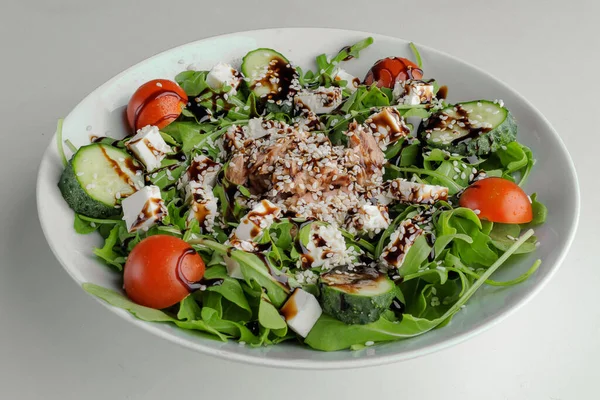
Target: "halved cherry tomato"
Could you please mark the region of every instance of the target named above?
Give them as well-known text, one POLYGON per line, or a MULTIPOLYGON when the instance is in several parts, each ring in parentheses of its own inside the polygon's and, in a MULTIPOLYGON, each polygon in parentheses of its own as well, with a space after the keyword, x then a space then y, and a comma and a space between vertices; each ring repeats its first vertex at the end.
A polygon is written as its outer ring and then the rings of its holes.
POLYGON ((130 299, 138 304, 157 309, 161 309, 174 305, 185 298, 196 283, 202 279, 205 269, 205 265, 199 254, 186 242, 176 237, 164 235, 154 235, 143 240, 134 247, 127 259, 124 269, 124 289, 130 299))
POLYGON ((139 87, 133 95, 128 104, 127 109, 127 116, 130 127, 135 131, 147 125, 156 125, 160 130, 175 120, 181 113, 183 108, 187 103, 188 98, 183 89, 176 83, 172 81, 163 79, 156 79, 148 82, 139 87))
POLYGON ((366 75, 364 82, 366 85, 370 85, 376 82, 378 87, 384 87, 392 89, 394 86, 396 81, 404 81, 410 79, 421 79, 423 75, 423 71, 414 63, 406 58, 394 57, 387 57, 376 62, 366 75))
POLYGON ((531 203, 527 195, 518 185, 511 181, 502 178, 490 177, 476 182, 472 184, 464 191, 459 200, 460 206, 472 209, 477 211, 480 218, 493 222, 515 224, 527 223, 532 221, 533 215, 531 203))

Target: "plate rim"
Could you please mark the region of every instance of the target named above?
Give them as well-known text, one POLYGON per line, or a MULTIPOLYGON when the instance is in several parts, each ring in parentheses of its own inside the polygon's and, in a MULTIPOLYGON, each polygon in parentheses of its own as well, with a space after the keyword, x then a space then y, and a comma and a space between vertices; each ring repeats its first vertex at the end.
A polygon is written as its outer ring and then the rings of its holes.
MULTIPOLYGON (((91 297, 124 320, 168 341, 204 354, 229 360, 268 367, 282 367, 294 369, 311 369, 318 370, 356 368, 388 364, 411 359, 454 346, 494 327, 519 310, 541 291, 554 276, 563 263, 572 245, 579 226, 581 203, 580 187, 576 168, 567 147, 558 133, 544 114, 540 111, 526 98, 502 80, 477 66, 445 52, 413 41, 417 47, 467 65, 490 80, 495 82, 511 93, 530 108, 540 121, 544 123, 559 145, 568 162, 568 170, 572 178, 574 186, 574 218, 567 233, 565 245, 544 278, 531 288, 513 307, 500 311, 488 321, 472 328, 463 333, 424 347, 399 353, 339 361, 300 359, 293 360, 264 358, 221 349, 199 342, 192 342, 167 333, 150 323, 134 318, 128 318, 128 313, 124 310, 119 309, 94 296, 91 297)), ((166 53, 194 44, 237 35, 250 35, 272 31, 334 31, 340 34, 351 35, 359 34, 409 43, 406 39, 367 31, 317 27, 274 27, 218 34, 192 41, 160 51, 130 66, 97 87, 80 100, 64 119, 76 112, 82 103, 95 93, 107 87, 140 64, 149 62, 166 53)), ((43 179, 42 165, 49 161, 56 143, 56 130, 49 144, 43 154, 38 170, 36 181, 36 207, 39 221, 47 243, 55 257, 74 282, 87 294, 82 287, 82 282, 71 272, 67 262, 61 258, 48 239, 52 236, 44 222, 40 207, 42 202, 40 189, 43 179)))

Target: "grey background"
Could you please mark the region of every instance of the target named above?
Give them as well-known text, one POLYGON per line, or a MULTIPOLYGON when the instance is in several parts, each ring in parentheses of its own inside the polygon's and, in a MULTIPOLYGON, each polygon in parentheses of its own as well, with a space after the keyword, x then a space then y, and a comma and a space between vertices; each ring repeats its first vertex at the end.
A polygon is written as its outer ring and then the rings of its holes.
POLYGON ((597 254, 600 220, 595 200, 600 194, 597 171, 599 138, 598 119, 599 24, 600 3, 592 0, 554 1, 368 1, 245 1, 207 2, 198 0, 160 1, 0 0, 0 134, 4 138, 0 151, 0 399, 94 399, 231 398, 346 398, 465 399, 557 400, 597 398, 600 319, 598 310, 600 265, 597 254), (290 26, 319 26, 363 30, 405 38, 448 52, 484 69, 508 83, 535 104, 557 129, 575 160, 582 189, 582 219, 576 240, 560 271, 540 295, 511 318, 486 333, 453 348, 408 362, 359 370, 324 372, 274 370, 222 361, 185 350, 125 323, 82 292, 61 268, 46 244, 36 215, 35 180, 39 161, 60 117, 65 116, 87 93, 130 65, 173 46, 222 33, 260 28, 290 26))

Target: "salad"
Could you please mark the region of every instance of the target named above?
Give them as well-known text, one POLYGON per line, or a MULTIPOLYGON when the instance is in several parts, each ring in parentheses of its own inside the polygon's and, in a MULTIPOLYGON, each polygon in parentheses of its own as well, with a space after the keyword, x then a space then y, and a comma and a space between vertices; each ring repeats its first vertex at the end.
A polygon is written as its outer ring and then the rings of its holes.
POLYGON ((93 284, 83 284, 86 291, 146 321, 176 324, 179 328, 204 332, 221 341, 234 340, 249 346, 265 346, 291 340, 319 350, 361 349, 376 343, 413 337, 447 325, 482 285, 509 286, 526 280, 541 265, 538 259, 524 275, 503 283, 489 278, 499 267, 511 265, 511 256, 534 252, 538 243, 531 228, 544 222, 547 211, 541 202, 521 189, 535 164, 531 150, 517 141, 517 122, 501 100, 474 99, 457 103, 446 102, 448 88, 425 74, 417 48, 411 44, 415 61, 393 56, 377 61, 362 80, 343 70, 344 62, 356 57, 374 41, 369 37, 330 56, 316 56, 316 70, 303 70, 277 51, 263 47, 246 53, 239 68, 220 62, 209 70, 185 70, 172 79, 156 79, 142 85, 132 96, 125 112, 131 134, 125 138, 91 137, 91 143, 77 149, 58 132, 59 148, 65 167, 57 187, 75 213, 74 228, 80 234, 98 233, 105 244, 92 252, 122 279, 125 295, 93 284), (68 162, 65 150, 73 153, 68 162))

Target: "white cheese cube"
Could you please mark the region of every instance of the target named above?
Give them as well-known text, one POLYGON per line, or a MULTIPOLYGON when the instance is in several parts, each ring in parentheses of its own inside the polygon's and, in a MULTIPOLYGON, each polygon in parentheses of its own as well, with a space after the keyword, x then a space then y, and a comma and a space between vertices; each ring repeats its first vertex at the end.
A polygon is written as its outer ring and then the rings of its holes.
POLYGON ((162 138, 158 129, 156 126, 147 125, 137 131, 137 134, 132 137, 126 144, 127 148, 143 163, 149 173, 150 172, 160 167, 162 161, 167 153, 171 152, 172 150, 162 138))
POLYGON ((235 279, 239 279, 243 280, 244 278, 243 273, 242 273, 240 264, 229 256, 225 255, 224 259, 226 266, 228 276, 235 279))
POLYGON ((331 87, 327 88, 323 87, 312 90, 301 90, 294 98, 294 104, 297 109, 304 112, 309 111, 319 114, 329 113, 338 107, 342 101, 342 90, 338 87, 331 87))
POLYGON ((408 251, 418 237, 423 234, 424 231, 417 225, 415 219, 407 219, 402 222, 394 233, 390 237, 390 241, 383 251, 380 258, 383 265, 390 268, 400 268, 408 251))
POLYGON ((335 226, 330 224, 312 223, 308 242, 305 246, 308 253, 301 255, 300 260, 301 266, 313 268, 321 267, 322 270, 328 270, 336 266, 352 262, 351 255, 347 250, 344 238, 340 230, 335 226))
POLYGON ((191 210, 188 216, 188 221, 198 220, 199 226, 207 232, 213 232, 214 230, 215 219, 218 214, 218 201, 212 191, 212 187, 208 187, 196 181, 190 181, 186 188, 186 201, 190 206, 191 210))
POLYGON ((133 232, 139 230, 147 231, 152 226, 159 221, 168 213, 161 197, 161 193, 159 187, 151 185, 143 188, 133 194, 122 200, 121 206, 124 214, 123 219, 129 232, 133 232))
POLYGON ((268 229, 281 213, 281 208, 266 200, 262 200, 249 212, 241 219, 238 226, 230 238, 230 243, 235 247, 245 251, 253 251, 255 248, 254 241, 260 238, 265 230, 268 229))
POLYGON ((359 208, 357 213, 351 216, 347 223, 349 232, 356 231, 371 234, 369 235, 374 235, 387 228, 390 222, 387 205, 379 205, 365 204, 359 208))
POLYGON ((416 182, 412 182, 402 178, 398 178, 388 182, 388 191, 387 196, 404 203, 432 204, 439 200, 447 200, 448 196, 448 188, 443 186, 423 184, 416 182))
POLYGON ((434 97, 434 87, 432 83, 419 80, 409 80, 405 81, 397 81, 394 86, 393 93, 399 104, 411 105, 426 104, 431 102, 434 97))
POLYGON ((285 319, 290 329, 292 330, 302 337, 306 337, 322 314, 322 309, 317 299, 311 294, 297 287, 281 309, 281 312, 285 319))
POLYGON ((346 83, 345 88, 352 92, 356 91, 356 90, 360 84, 360 79, 350 74, 343 69, 339 68, 334 71, 333 76, 335 81, 345 81, 346 83))
POLYGON ((180 188, 186 185, 190 182, 194 181, 207 188, 213 188, 216 183, 217 177, 222 167, 222 164, 216 162, 204 155, 196 155, 193 159, 185 173, 181 176, 179 184, 180 188))
POLYGON ((253 118, 248 121, 248 134, 252 139, 258 139, 263 137, 269 135, 269 131, 263 126, 263 117, 253 118))
POLYGON ((382 150, 386 149, 388 145, 397 141, 401 138, 405 138, 410 134, 410 130, 405 123, 404 119, 395 107, 384 107, 378 112, 371 115, 364 123, 372 130, 376 140, 382 150))
POLYGON ((206 77, 206 82, 211 89, 215 90, 219 90, 226 86, 231 87, 231 89, 228 93, 235 95, 241 82, 241 75, 231 65, 224 63, 218 63, 210 70, 206 77))

